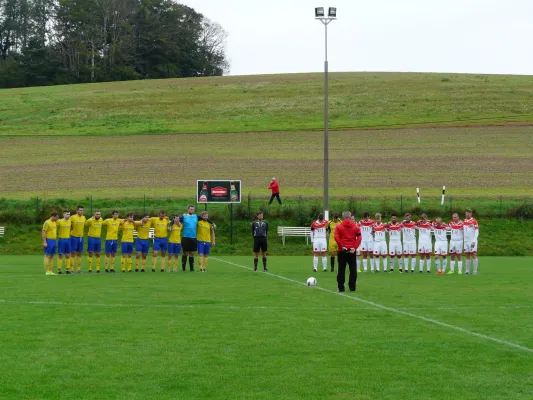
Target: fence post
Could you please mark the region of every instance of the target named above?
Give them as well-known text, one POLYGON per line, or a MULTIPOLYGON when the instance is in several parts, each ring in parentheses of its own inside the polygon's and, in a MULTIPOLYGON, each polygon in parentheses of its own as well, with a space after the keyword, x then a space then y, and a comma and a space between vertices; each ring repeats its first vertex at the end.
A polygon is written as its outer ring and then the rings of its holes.
POLYGON ((500 210, 499 215, 501 219, 502 216, 502 197, 500 194, 499 198, 500 206, 500 210))

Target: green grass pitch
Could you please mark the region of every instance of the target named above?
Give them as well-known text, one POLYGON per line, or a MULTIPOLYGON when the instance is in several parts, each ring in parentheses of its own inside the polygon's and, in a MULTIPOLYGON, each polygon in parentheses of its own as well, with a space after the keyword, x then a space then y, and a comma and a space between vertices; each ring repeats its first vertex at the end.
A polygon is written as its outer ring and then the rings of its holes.
POLYGON ((335 273, 312 272, 312 257, 269 257, 270 274, 250 271, 251 257, 223 257, 210 260, 207 273, 137 273, 44 277, 41 256, 0 256, 0 377, 0 398, 27 399, 426 399, 533 399, 533 277, 531 273, 532 258, 480 258, 480 276, 420 274, 360 274, 357 293, 336 294, 335 273), (316 276, 319 285, 313 289, 304 285, 308 276, 316 276))

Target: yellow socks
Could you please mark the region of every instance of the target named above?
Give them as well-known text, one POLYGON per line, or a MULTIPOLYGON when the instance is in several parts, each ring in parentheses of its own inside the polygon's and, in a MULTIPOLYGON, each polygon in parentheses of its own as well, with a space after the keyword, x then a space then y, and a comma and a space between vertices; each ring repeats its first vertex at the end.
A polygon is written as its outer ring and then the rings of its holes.
POLYGON ((127 264, 128 272, 132 270, 132 260, 131 258, 127 258, 126 263, 127 261, 127 264))
POLYGON ((58 258, 57 261, 57 269, 59 273, 62 269, 63 264, 63 260, 62 258, 58 258))
POLYGON ((166 268, 166 257, 161 256, 161 270, 163 270, 163 272, 166 268))
POLYGON ((205 272, 208 262, 208 258, 209 257, 205 256, 203 258, 203 265, 202 263, 203 267, 203 268, 205 272))
POLYGON ((76 256, 76 260, 77 268, 78 271, 81 271, 81 267, 82 257, 80 256, 76 256))
POLYGON ((113 270, 115 269, 115 262, 116 256, 114 255, 113 254, 110 258, 110 269, 113 270))
POLYGON ((93 260, 92 256, 88 256, 87 258, 88 266, 88 271, 92 271, 92 266, 93 260))
POLYGON ((53 258, 48 258, 48 270, 51 274, 53 271, 53 258))
POLYGON ((71 271, 71 260, 72 259, 68 258, 65 260, 66 264, 66 269, 67 271, 71 271))
POLYGON ((146 266, 147 261, 146 259, 142 259, 142 269, 144 270, 146 266))
POLYGON ((200 270, 203 270, 203 256, 199 256, 198 259, 198 264, 200 268, 200 270))
POLYGON ((97 256, 96 258, 95 256, 96 266, 96 270, 98 271, 100 270, 101 260, 101 256, 97 256))
POLYGON ((107 255, 105 255, 105 260, 104 262, 105 270, 108 270, 109 268, 109 256, 107 255))
POLYGON ((120 261, 121 263, 121 270, 124 271, 125 271, 125 267, 126 261, 124 257, 121 257, 120 261))
POLYGON ((156 256, 152 256, 152 269, 155 270, 157 262, 157 258, 156 256))

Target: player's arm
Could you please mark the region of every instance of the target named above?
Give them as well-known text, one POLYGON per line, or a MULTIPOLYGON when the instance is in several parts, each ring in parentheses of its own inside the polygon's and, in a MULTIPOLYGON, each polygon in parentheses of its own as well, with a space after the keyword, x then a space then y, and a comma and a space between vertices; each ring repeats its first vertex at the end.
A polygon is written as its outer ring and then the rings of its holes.
POLYGON ((47 245, 46 238, 47 230, 47 226, 46 222, 43 226, 41 234, 43 243, 43 245, 46 249, 47 245))
POLYGON ((265 227, 266 225, 265 230, 265 237, 269 236, 268 235, 268 230, 269 226, 267 221, 265 221, 265 227))
POLYGON ((311 226, 311 236, 310 234, 311 240, 314 240, 314 232, 315 228, 314 227, 314 222, 311 226))
POLYGON ((255 220, 253 223, 252 221, 251 228, 252 237, 254 237, 255 229, 255 223, 256 225, 255 220))
POLYGON ((354 251, 361 245, 362 239, 360 228, 358 228, 356 234, 356 243, 354 251))
POLYGON ((475 229, 474 236, 474 241, 477 241, 478 240, 479 232, 479 228, 478 224, 476 220, 474 220, 474 225, 475 229))
POLYGON ((215 230, 213 226, 211 228, 211 236, 212 238, 211 243, 214 248, 216 244, 215 230))
POLYGON ((90 218, 86 220, 84 225, 86 226, 84 227, 90 226, 92 222, 93 218, 90 218))

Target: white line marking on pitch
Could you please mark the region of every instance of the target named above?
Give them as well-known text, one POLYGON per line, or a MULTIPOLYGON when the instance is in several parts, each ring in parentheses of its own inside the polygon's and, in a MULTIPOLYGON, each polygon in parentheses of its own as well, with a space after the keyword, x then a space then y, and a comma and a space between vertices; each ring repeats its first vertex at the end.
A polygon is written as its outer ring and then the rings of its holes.
MULTIPOLYGON (((473 336, 484 339, 532 353, 533 353, 533 349, 528 347, 517 344, 504 340, 478 333, 433 319, 422 316, 398 309, 386 306, 367 300, 347 295, 348 294, 333 291, 320 287, 316 287, 316 289, 356 301, 381 309, 418 319, 454 330, 473 336)), ((261 273, 267 275, 302 285, 307 286, 306 283, 295 280, 267 272, 261 273)), ((221 259, 212 257, 211 259, 241 268, 249 270, 253 270, 252 268, 221 259)))

